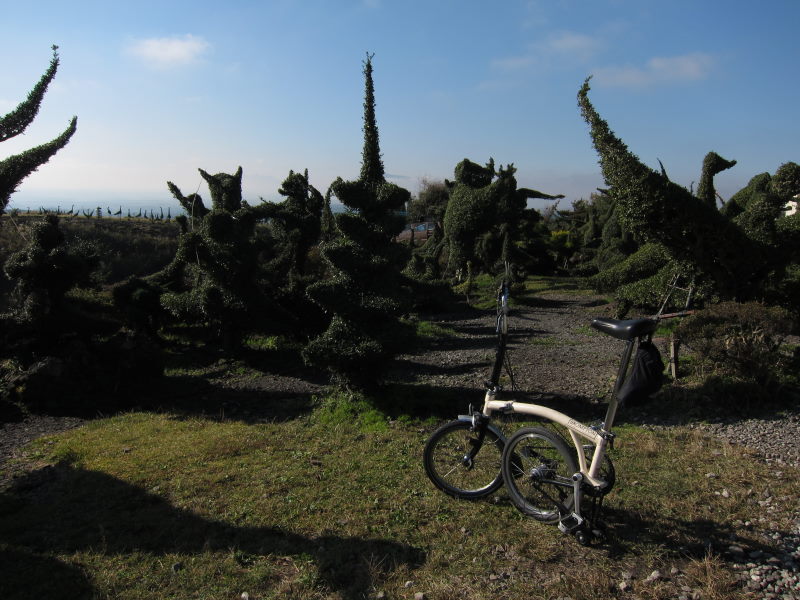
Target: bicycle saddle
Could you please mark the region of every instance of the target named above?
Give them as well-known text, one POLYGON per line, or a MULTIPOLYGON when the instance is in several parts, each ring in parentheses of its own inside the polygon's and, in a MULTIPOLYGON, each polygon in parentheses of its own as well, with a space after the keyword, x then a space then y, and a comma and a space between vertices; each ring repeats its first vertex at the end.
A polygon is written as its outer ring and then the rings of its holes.
POLYGON ((601 317, 595 318, 591 321, 591 326, 595 329, 618 339, 628 340, 652 333, 657 327, 658 323, 655 319, 644 318, 621 320, 601 317))

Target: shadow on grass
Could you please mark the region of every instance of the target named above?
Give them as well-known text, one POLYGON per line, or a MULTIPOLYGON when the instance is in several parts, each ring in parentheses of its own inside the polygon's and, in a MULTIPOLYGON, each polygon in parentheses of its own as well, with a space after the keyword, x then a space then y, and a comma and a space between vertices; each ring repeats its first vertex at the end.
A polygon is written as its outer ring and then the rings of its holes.
POLYGON ((5 599, 20 598, 51 598, 88 599, 98 597, 94 589, 83 570, 47 555, 19 548, 13 548, 0 541, 0 562, 4 574, 0 579, 0 597, 5 599))
MULTIPOLYGON (((90 597, 91 584, 79 570, 58 560, 54 555, 86 551, 121 557, 135 552, 159 556, 172 553, 198 555, 211 551, 238 552, 259 556, 313 556, 321 581, 330 589, 339 591, 343 598, 364 598, 371 592, 378 578, 403 565, 414 568, 425 562, 425 552, 408 545, 382 539, 328 535, 310 537, 271 527, 244 527, 206 518, 171 505, 162 498, 106 474, 62 463, 30 473, 16 482, 11 489, 0 495, 0 556, 3 560, 4 575, 0 580, 0 590, 23 591, 30 597, 90 597), (54 585, 75 589, 75 594, 46 594, 54 585)), ((18 597, 8 592, 3 598, 18 597)))
POLYGON ((294 391, 279 389, 258 389, 258 382, 249 382, 247 387, 236 388, 218 384, 201 377, 185 376, 168 377, 156 394, 144 399, 134 408, 138 409, 170 413, 183 418, 201 417, 209 420, 228 421, 234 420, 250 424, 269 422, 281 422, 295 419, 309 413, 314 405, 314 392, 294 391))
MULTIPOLYGON (((743 561, 749 553, 759 552, 769 555, 776 553, 776 548, 765 543, 741 538, 741 529, 726 523, 705 519, 687 519, 673 518, 651 513, 603 507, 600 520, 607 537, 599 546, 612 558, 621 558, 639 553, 643 545, 658 546, 674 557, 701 559, 709 553, 726 556, 731 560, 743 561), (730 550, 732 545, 743 551, 734 553, 730 550)), ((782 537, 789 536, 790 532, 782 532, 782 537)))
POLYGON ((620 411, 622 419, 629 422, 665 425, 685 425, 698 422, 731 423, 750 419, 773 421, 785 419, 784 412, 800 412, 800 389, 788 386, 764 386, 751 382, 716 376, 711 376, 698 386, 667 386, 644 404, 625 408, 620 411))

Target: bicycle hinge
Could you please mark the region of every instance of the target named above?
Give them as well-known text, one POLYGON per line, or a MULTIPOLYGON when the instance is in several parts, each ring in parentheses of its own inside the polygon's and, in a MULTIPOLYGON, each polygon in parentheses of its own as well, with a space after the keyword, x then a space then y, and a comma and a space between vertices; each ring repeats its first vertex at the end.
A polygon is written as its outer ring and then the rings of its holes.
POLYGON ((499 384, 495 384, 489 380, 484 381, 484 385, 488 393, 493 396, 497 394, 502 391, 502 386, 499 384))
POLYGON ((614 441, 616 436, 611 432, 606 430, 601 426, 594 425, 590 428, 597 433, 600 437, 608 442, 608 447, 613 449, 614 441))
POLYGON ((472 414, 472 428, 475 429, 484 425, 489 421, 489 418, 478 411, 474 411, 472 414))

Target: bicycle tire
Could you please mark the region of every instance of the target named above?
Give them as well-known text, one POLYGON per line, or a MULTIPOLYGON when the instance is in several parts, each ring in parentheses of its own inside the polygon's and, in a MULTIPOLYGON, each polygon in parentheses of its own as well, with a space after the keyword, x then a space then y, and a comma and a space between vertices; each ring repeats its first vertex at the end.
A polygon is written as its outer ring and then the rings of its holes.
POLYGON ((574 501, 572 477, 578 470, 576 456, 559 435, 539 427, 524 427, 516 432, 505 444, 502 462, 502 473, 510 499, 515 506, 524 514, 544 523, 555 523, 573 511, 574 501))
POLYGON ((485 427, 484 436, 480 441, 480 433, 474 429, 470 421, 455 420, 443 425, 433 432, 426 444, 423 453, 423 462, 426 474, 438 489, 457 499, 477 499, 490 495, 502 486, 501 462, 504 440, 490 427, 485 427))

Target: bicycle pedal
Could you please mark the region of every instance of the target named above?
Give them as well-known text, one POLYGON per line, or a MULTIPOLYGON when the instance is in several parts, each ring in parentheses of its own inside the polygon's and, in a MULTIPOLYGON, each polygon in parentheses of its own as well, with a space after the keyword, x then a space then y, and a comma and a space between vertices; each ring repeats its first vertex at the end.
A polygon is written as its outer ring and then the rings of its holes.
POLYGON ((585 520, 579 515, 573 512, 569 515, 563 518, 559 522, 558 527, 561 532, 566 533, 570 533, 581 527, 585 520))

